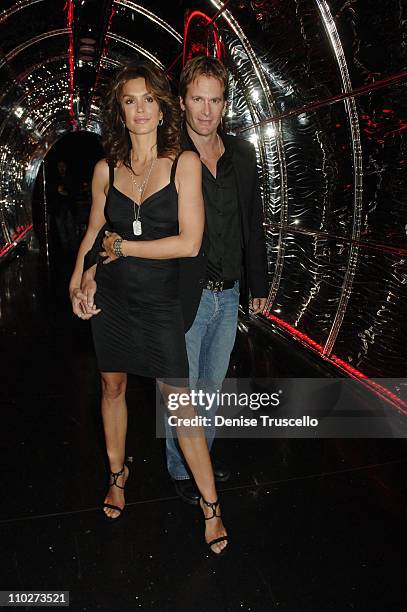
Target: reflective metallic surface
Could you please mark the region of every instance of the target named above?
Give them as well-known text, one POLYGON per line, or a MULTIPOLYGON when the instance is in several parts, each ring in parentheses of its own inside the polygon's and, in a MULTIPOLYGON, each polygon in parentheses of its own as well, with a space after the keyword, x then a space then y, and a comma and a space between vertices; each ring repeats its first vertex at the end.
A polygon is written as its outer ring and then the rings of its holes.
POLYGON ((261 174, 270 267, 269 315, 273 324, 298 333, 295 337, 327 358, 371 376, 402 376, 405 370, 407 338, 404 312, 407 295, 406 195, 406 51, 405 40, 406 4, 398 0, 371 1, 343 0, 244 0, 225 3, 215 0, 164 2, 41 0, 2 1, 0 12, 0 33, 2 52, 0 59, 0 251, 7 249, 31 223, 31 202, 33 186, 45 154, 57 140, 70 131, 88 130, 98 134, 103 87, 112 71, 135 51, 167 69, 175 87, 181 64, 185 9, 204 11, 214 22, 225 50, 225 61, 231 71, 230 103, 225 121, 226 130, 251 140, 256 146, 261 174))

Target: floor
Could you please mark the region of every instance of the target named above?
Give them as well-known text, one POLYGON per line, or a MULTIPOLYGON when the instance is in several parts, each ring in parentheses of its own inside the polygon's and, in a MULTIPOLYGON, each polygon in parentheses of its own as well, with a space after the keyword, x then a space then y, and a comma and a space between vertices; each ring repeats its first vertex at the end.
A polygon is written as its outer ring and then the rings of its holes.
MULTIPOLYGON (((130 378, 128 397, 130 415, 127 454, 131 472, 126 489, 127 508, 122 520, 115 525, 105 522, 100 506, 106 490, 105 459, 99 409, 99 385, 88 325, 70 315, 66 286, 70 262, 53 260, 49 266, 34 248, 0 267, 2 367, 1 376, 3 425, 0 432, 2 498, 0 528, 1 554, 0 590, 69 590, 71 610, 190 612, 236 612, 241 611, 318 612, 373 611, 398 612, 407 609, 405 586, 405 559, 407 447, 404 440, 378 439, 349 440, 329 439, 217 440, 216 455, 231 466, 233 476, 221 487, 224 519, 231 537, 229 553, 220 559, 209 557, 203 543, 203 522, 197 509, 178 500, 165 470, 163 441, 155 438, 154 381, 130 378)), ((310 376, 319 370, 307 355, 278 337, 268 345, 268 363, 261 357, 262 367, 272 372, 275 353, 280 374, 310 376)), ((238 374, 256 354, 256 342, 248 360, 247 341, 257 333, 244 323, 239 334, 230 370, 238 374)))

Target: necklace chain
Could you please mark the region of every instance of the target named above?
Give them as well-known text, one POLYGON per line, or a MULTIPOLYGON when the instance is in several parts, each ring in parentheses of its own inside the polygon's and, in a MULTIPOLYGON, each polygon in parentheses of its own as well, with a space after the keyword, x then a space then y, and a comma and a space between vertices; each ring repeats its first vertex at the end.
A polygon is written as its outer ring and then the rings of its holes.
POLYGON ((219 154, 220 158, 222 156, 221 141, 218 131, 217 134, 217 138, 218 142, 219 154))
POLYGON ((149 180, 151 174, 157 158, 153 158, 151 162, 148 170, 141 186, 137 183, 133 175, 133 170, 132 149, 131 152, 131 174, 132 184, 133 206, 134 215, 133 228, 133 233, 137 236, 142 235, 142 229, 140 217, 140 211, 142 203, 143 196, 149 180), (139 193, 140 198, 139 203, 138 205, 134 196, 134 187, 136 187, 139 193), (136 211, 136 206, 138 207, 137 212, 136 211))
MULTIPOLYGON (((218 133, 216 133, 218 146, 219 156, 219 158, 222 157, 222 150, 221 143, 221 139, 218 133)), ((204 155, 199 154, 202 159, 206 159, 208 160, 211 158, 208 158, 204 155)))
POLYGON ((141 199, 143 194, 149 180, 153 165, 154 165, 156 158, 153 158, 148 171, 141 185, 138 184, 134 177, 133 167, 132 150, 131 151, 131 172, 129 168, 129 171, 131 176, 132 182, 132 187, 134 186, 138 191, 140 195, 140 201, 141 199))

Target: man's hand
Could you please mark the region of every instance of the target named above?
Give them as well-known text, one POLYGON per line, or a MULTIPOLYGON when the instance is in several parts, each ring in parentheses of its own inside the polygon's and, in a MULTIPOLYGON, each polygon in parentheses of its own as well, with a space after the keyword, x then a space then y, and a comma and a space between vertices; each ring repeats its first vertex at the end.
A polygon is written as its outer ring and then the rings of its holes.
POLYGON ((116 239, 121 238, 118 234, 113 232, 105 231, 105 237, 103 238, 102 245, 104 250, 99 254, 107 259, 103 260, 103 264, 107 264, 119 258, 116 255, 113 250, 113 244, 116 239))
POLYGON ((252 314, 257 314, 263 312, 264 308, 265 308, 267 300, 267 298, 252 298, 250 308, 252 314))

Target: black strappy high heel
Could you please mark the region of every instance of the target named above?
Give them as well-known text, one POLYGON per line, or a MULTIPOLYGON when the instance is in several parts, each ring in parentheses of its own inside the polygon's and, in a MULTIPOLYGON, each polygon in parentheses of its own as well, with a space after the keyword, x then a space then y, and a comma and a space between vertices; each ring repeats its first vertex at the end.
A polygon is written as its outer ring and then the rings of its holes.
MULTIPOLYGON (((128 471, 126 482, 127 482, 129 475, 129 468, 124 463, 121 470, 115 473, 110 471, 110 477, 113 478, 113 482, 109 484, 109 487, 114 486, 123 490, 125 489, 125 486, 120 486, 122 485, 117 484, 117 479, 122 476, 125 470, 125 467, 127 467, 128 471)), ((118 520, 122 515, 125 507, 121 508, 118 506, 113 504, 104 503, 102 509, 107 508, 113 509, 119 511, 119 515, 115 517, 110 517, 104 513, 107 520, 112 521, 118 520)))
MULTIPOLYGON (((219 499, 212 503, 207 501, 201 496, 201 499, 204 504, 212 510, 213 515, 208 517, 203 516, 205 521, 210 520, 214 518, 220 518, 222 515, 218 515, 216 511, 219 506, 219 499)), ((213 545, 222 541, 228 541, 228 536, 226 535, 214 539, 207 543, 207 547, 208 546, 211 553, 216 557, 218 557, 225 553, 228 547, 224 547, 219 553, 215 552, 211 547, 213 545)))

